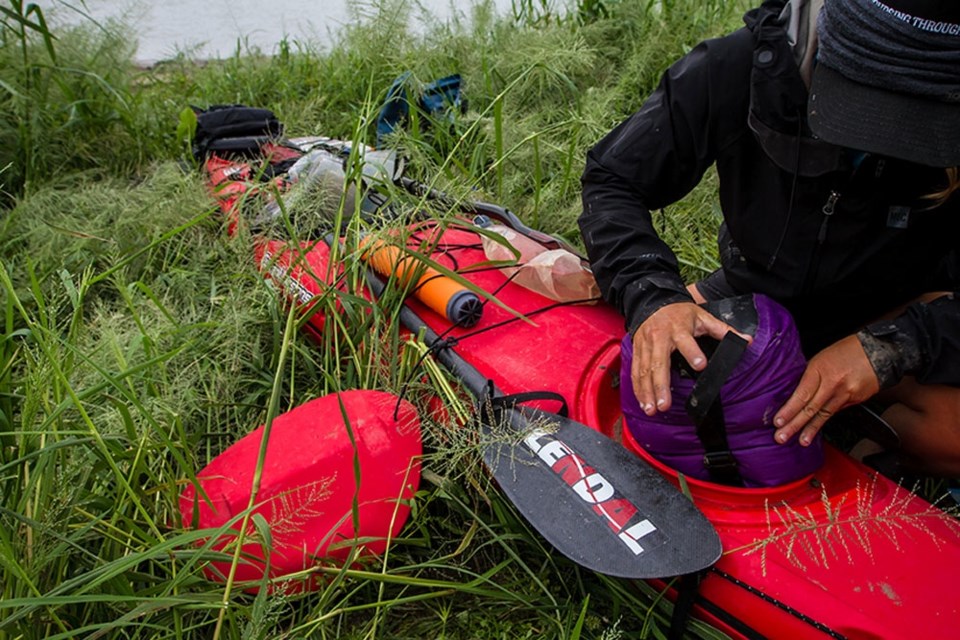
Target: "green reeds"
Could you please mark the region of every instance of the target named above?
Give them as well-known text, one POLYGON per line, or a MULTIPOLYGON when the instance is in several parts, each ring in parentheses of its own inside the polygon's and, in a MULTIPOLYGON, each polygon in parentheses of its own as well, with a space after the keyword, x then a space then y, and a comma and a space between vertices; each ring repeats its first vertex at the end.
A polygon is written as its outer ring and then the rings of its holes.
MULTIPOLYGON (((312 311, 328 319, 318 345, 296 332, 308 319, 290 312, 252 265, 248 232, 229 239, 198 174, 181 171, 184 147, 176 135, 177 116, 186 105, 241 102, 273 108, 292 134, 321 134, 369 143, 378 102, 394 77, 409 69, 419 83, 454 72, 463 73, 469 110, 432 122, 416 121, 393 141, 410 159, 411 174, 461 200, 488 199, 509 206, 527 222, 578 243, 579 177, 586 148, 639 105, 667 64, 699 39, 736 27, 740 10, 718 2, 583 2, 569 9, 546 3, 517 3, 518 17, 497 18, 489 5, 475 7, 467 20, 431 25, 419 36, 403 25, 411 6, 398 2, 359 6, 358 18, 329 48, 288 41, 277 52, 251 53, 201 65, 183 55, 148 72, 134 68, 129 45, 110 25, 58 32, 34 6, 11 0, 2 11, 0 147, 0 286, 3 332, 0 353, 0 638, 37 638, 590 638, 663 637, 670 607, 651 587, 590 575, 553 554, 493 486, 478 461, 476 439, 465 422, 470 401, 398 326, 395 312, 406 290, 394 282, 378 304, 361 295, 365 269, 355 245, 360 234, 386 234, 337 200, 332 220, 303 220, 319 212, 288 210, 274 230, 292 242, 318 242, 317 229, 344 229, 345 244, 334 249, 343 273, 317 275, 339 284, 313 301, 312 311), (350 388, 379 388, 401 393, 424 409, 425 475, 408 524, 383 557, 356 567, 315 568, 322 586, 312 594, 252 593, 210 579, 203 571, 210 561, 232 561, 236 548, 215 549, 216 532, 193 530, 179 520, 178 494, 207 462, 257 425, 312 398, 350 388), (426 411, 428 399, 436 394, 447 408, 446 415, 426 411)), ((712 188, 709 184, 657 220, 693 275, 714 265, 712 188)), ((399 222, 417 210, 441 221, 451 214, 438 204, 388 189, 399 222)), ((270 537, 249 510, 235 516, 252 521, 259 541, 270 537)), ((693 625, 691 637, 718 637, 701 625, 693 625)))

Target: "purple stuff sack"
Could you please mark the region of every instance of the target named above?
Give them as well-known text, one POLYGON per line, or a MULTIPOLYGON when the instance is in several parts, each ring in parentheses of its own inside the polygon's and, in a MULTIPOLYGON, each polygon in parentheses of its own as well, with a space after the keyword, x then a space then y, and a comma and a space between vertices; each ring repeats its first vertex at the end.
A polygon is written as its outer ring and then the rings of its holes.
MULTIPOLYGON (((737 462, 737 469, 745 487, 764 487, 781 485, 805 477, 819 468, 823 462, 823 447, 819 433, 810 446, 802 447, 797 437, 782 445, 774 441, 773 417, 795 389, 806 366, 806 360, 802 354, 797 330, 788 311, 765 295, 755 295, 707 303, 706 308, 739 331, 751 334, 753 339, 721 389, 720 396, 729 448, 737 462), (747 314, 737 312, 737 299, 741 310, 752 297, 747 314)), ((682 374, 678 366, 673 366, 671 376, 672 405, 668 411, 649 416, 643 412, 629 382, 631 378, 632 346, 631 337, 627 334, 621 344, 621 402, 626 425, 636 442, 655 458, 689 477, 710 481, 710 475, 704 464, 704 447, 698 438, 692 418, 686 413, 685 404, 696 380, 682 374)))

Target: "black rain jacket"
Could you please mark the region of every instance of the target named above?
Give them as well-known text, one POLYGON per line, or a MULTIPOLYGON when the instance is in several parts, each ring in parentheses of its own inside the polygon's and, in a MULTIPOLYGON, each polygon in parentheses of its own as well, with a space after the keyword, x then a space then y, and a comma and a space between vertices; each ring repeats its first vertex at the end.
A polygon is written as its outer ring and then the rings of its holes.
MULTIPOLYGON (((761 292, 781 302, 794 314, 808 356, 927 291, 957 291, 956 249, 960 240, 960 196, 932 209, 928 195, 946 187, 946 171, 835 147, 813 137, 806 123, 807 92, 778 13, 783 3, 768 3, 744 16, 747 26, 725 37, 704 42, 672 66, 643 106, 590 150, 582 180, 583 210, 579 222, 593 270, 604 296, 624 314, 631 334, 652 312, 669 303, 690 301, 674 255, 653 228, 650 211, 668 206, 688 193, 715 162, 720 180, 719 197, 724 219, 719 235, 719 251, 725 280, 739 293, 761 292)), ((871 326, 871 332, 923 355, 910 372, 922 382, 960 384, 960 299, 945 298, 930 304, 915 304, 894 321, 871 326)))

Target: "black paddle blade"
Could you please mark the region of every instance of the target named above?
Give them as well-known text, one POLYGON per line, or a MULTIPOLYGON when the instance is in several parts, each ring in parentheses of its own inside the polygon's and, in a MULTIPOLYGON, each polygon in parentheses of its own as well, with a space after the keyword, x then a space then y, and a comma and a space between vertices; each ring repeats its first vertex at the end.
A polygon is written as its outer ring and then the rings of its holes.
POLYGON ((549 413, 503 408, 483 428, 490 441, 484 448, 484 459, 505 494, 549 543, 571 560, 590 570, 613 576, 636 579, 663 578, 696 572, 712 565, 721 556, 721 542, 715 529, 693 503, 656 471, 614 441, 578 422, 549 413))
MULTIPOLYGON (((484 436, 484 460, 506 495, 531 525, 561 553, 587 569, 613 576, 638 579, 661 578, 693 573, 712 565, 721 555, 721 542, 715 529, 684 495, 649 466, 615 442, 584 425, 555 414, 517 409, 506 401, 493 383, 449 347, 436 350, 437 360, 447 367, 480 402, 479 419, 484 436)), ((410 331, 420 334, 431 347, 440 343, 440 337, 406 304, 400 310, 401 323, 410 331)), ((379 297, 384 286, 372 273, 367 276, 372 291, 379 297)))

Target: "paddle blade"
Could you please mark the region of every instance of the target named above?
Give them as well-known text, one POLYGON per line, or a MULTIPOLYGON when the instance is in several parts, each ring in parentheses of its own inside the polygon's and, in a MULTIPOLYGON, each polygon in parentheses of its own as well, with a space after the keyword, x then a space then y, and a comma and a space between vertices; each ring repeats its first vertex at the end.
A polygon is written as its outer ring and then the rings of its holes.
POLYGON ((695 572, 710 566, 721 556, 721 542, 715 529, 693 503, 652 468, 612 440, 578 422, 552 414, 505 409, 500 418, 511 425, 505 434, 493 436, 499 429, 486 429, 493 442, 485 447, 484 459, 505 494, 540 534, 561 553, 587 569, 613 576, 637 579, 662 578, 695 572))
MULTIPOLYGON (((376 391, 348 391, 316 399, 274 419, 253 513, 261 515, 269 527, 269 536, 249 522, 236 580, 249 581, 282 577, 322 563, 340 565, 356 546, 364 554, 378 554, 385 550, 388 538, 398 535, 409 513, 409 503, 419 483, 422 447, 418 418, 414 406, 388 393, 376 391)), ((262 426, 229 447, 197 474, 202 493, 192 483, 180 494, 182 525, 208 529, 221 528, 233 519, 232 531, 216 540, 215 548, 231 552, 242 522, 237 516, 248 508, 264 430, 262 426)), ((214 562, 208 575, 222 581, 229 571, 230 562, 214 562)), ((308 589, 317 585, 309 580, 289 586, 286 590, 308 589)))

